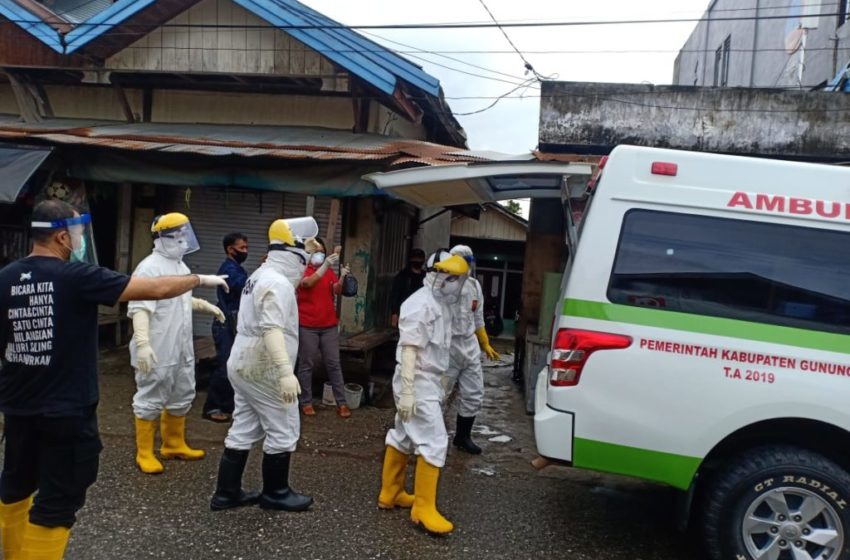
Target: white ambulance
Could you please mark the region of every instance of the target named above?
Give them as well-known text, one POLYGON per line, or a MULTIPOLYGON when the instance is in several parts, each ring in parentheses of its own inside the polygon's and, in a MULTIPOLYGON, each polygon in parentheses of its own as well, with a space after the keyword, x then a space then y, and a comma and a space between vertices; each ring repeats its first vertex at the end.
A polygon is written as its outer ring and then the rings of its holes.
POLYGON ((832 166, 625 146, 620 146, 608 158, 580 226, 577 249, 566 270, 559 315, 555 319, 549 366, 537 377, 535 431, 539 454, 579 467, 643 478, 670 485, 685 492, 704 530, 707 551, 717 559, 850 559, 850 240, 850 169, 832 166))

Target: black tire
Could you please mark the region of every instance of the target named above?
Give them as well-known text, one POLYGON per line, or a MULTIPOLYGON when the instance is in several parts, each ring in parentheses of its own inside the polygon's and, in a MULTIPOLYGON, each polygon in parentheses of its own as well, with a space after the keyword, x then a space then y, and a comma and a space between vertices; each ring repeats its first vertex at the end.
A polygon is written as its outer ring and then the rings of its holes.
MULTIPOLYGON (((746 537, 742 526, 748 510, 753 504, 762 503, 762 498, 770 494, 786 496, 792 509, 796 498, 795 489, 801 489, 800 495, 821 499, 828 507, 824 511, 826 516, 830 507, 835 524, 843 529, 843 543, 830 560, 850 560, 850 475, 834 462, 817 453, 789 445, 769 445, 749 450, 733 458, 713 477, 707 490, 703 522, 706 549, 712 560, 750 560, 755 557, 748 552, 745 538, 761 546, 767 546, 770 537, 746 537), (790 490, 777 493, 780 488, 790 490)), ((793 533, 801 526, 782 528, 776 536, 777 540, 787 532, 793 533)), ((827 517, 813 519, 812 527, 828 518, 827 517)), ((791 551, 787 550, 779 557, 792 558, 791 551)), ((816 546, 807 544, 802 537, 799 541, 805 546, 816 546)), ((789 546, 794 546, 791 542, 781 539, 789 546)), ((762 510, 756 510, 757 515, 762 516, 762 510)))

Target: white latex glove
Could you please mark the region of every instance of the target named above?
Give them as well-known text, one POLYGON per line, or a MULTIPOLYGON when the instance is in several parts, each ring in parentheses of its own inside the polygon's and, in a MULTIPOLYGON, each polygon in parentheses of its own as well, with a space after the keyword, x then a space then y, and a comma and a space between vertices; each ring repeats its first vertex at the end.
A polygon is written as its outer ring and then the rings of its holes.
POLYGON ((136 344, 136 364, 139 371, 146 375, 150 373, 157 362, 157 358, 150 344, 149 335, 150 312, 141 310, 134 313, 132 318, 134 333, 134 340, 136 344))
POLYGON ((401 354, 401 363, 400 374, 402 383, 402 387, 397 406, 397 412, 400 418, 403 422, 407 422, 415 415, 416 411, 414 388, 415 365, 417 354, 417 349, 412 346, 403 346, 401 354))
POLYGON ((271 358, 273 364, 279 373, 281 397, 285 404, 295 403, 301 392, 301 388, 299 383, 293 372, 293 368, 286 350, 284 332, 279 328, 274 328, 264 332, 263 338, 266 350, 271 358))
POLYGON ((317 242, 315 238, 308 238, 305 242, 305 250, 310 254, 321 251, 322 249, 321 245, 317 242))
POLYGON ((333 253, 326 256, 325 260, 324 260, 315 273, 320 277, 324 276, 324 275, 330 267, 338 263, 339 256, 333 253))
POLYGON ((350 268, 347 266, 343 266, 340 271, 340 278, 344 278, 346 276, 350 274, 350 268))
POLYGON ((192 297, 192 307, 193 311, 213 315, 220 323, 224 324, 226 320, 224 313, 216 306, 202 299, 192 297))
POLYGON ((199 287, 209 287, 216 288, 220 287, 227 293, 229 293, 229 287, 226 281, 227 275, 196 275, 199 279, 199 287))

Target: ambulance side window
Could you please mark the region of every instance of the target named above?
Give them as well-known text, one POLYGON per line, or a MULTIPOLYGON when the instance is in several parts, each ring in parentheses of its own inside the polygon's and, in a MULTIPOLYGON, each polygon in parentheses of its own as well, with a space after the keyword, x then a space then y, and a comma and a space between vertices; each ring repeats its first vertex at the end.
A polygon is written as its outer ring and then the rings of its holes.
POLYGON ((632 210, 625 215, 608 293, 609 301, 630 306, 649 307, 691 314, 712 316, 816 330, 850 334, 850 233, 789 225, 645 210, 632 210))

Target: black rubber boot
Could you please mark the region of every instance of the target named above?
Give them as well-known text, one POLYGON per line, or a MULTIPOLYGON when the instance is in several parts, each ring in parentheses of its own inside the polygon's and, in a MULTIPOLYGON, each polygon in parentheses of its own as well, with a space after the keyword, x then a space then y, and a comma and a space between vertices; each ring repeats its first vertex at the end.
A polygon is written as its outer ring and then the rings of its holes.
POLYGON ((481 454, 483 450, 474 443, 471 437, 472 428, 475 421, 475 417, 465 417, 458 415, 456 425, 456 433, 452 444, 460 449, 474 455, 481 454))
POLYGON ((313 501, 312 497, 300 494, 289 487, 289 477, 291 453, 286 452, 277 454, 270 454, 264 453, 262 468, 263 482, 263 490, 259 500, 260 508, 287 511, 303 511, 309 508, 313 501))
POLYGON ((225 449, 220 461, 217 486, 210 505, 212 510, 216 511, 256 504, 259 499, 259 492, 244 492, 241 487, 242 477, 249 454, 248 450, 225 449))

